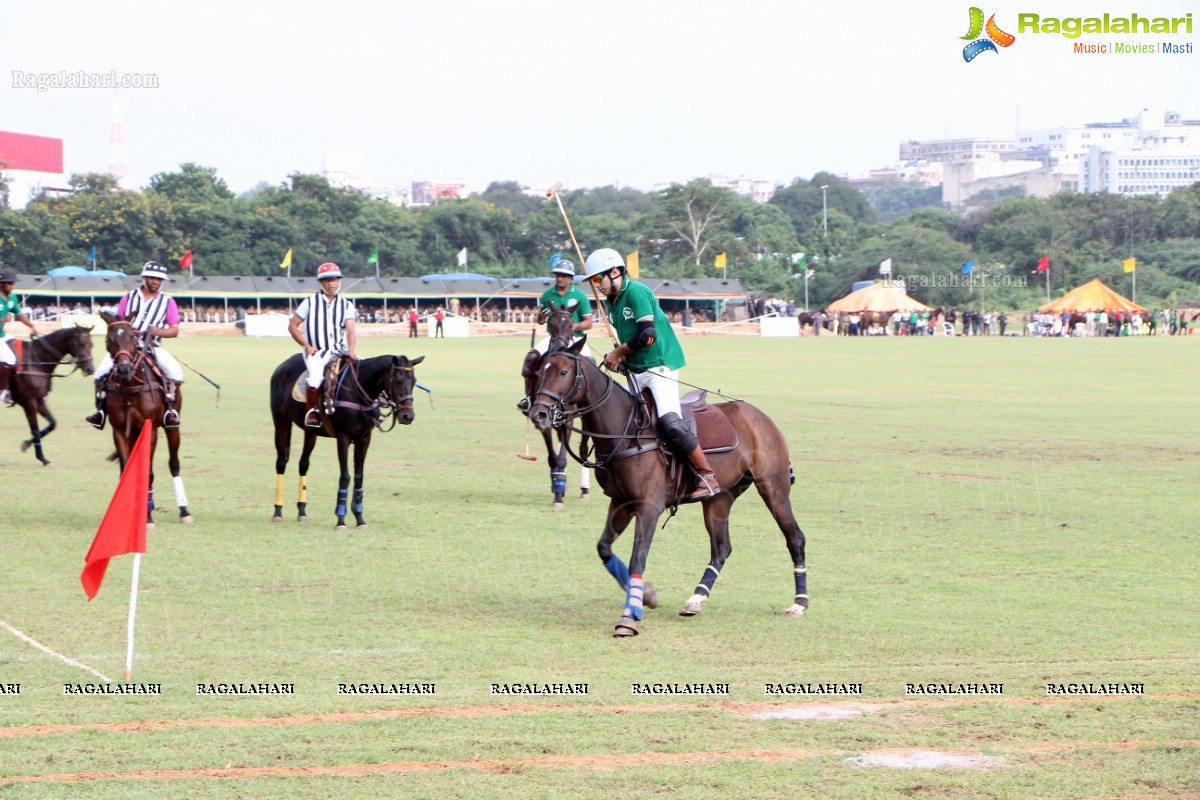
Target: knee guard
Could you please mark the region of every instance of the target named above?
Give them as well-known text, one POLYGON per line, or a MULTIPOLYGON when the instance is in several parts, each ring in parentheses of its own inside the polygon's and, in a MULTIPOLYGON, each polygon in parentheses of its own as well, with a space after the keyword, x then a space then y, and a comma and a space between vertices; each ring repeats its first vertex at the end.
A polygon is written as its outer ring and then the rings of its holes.
POLYGON ((685 456, 695 450, 699 443, 698 438, 691 428, 678 413, 671 412, 658 419, 658 429, 661 436, 676 453, 685 456))
POLYGON ((536 372, 537 365, 540 361, 542 353, 535 349, 531 349, 527 354, 524 361, 521 373, 522 377, 527 378, 533 378, 536 372))

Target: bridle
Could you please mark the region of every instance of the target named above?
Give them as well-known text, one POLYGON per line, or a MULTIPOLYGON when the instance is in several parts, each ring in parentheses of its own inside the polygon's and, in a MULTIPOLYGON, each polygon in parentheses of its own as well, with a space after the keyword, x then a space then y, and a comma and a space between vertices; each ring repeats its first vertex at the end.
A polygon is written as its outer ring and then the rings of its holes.
MULTIPOLYGON (((87 358, 88 364, 82 364, 81 357, 72 352, 70 346, 65 350, 61 351, 51 344, 48 336, 41 336, 31 340, 31 345, 38 345, 48 353, 50 360, 25 360, 24 367, 50 367, 47 377, 54 378, 68 377, 76 371, 92 369, 91 358, 87 358), (66 358, 71 359, 72 368, 68 373, 60 374, 55 371, 58 365, 66 358)), ((76 327, 72 329, 71 336, 80 336, 80 332, 90 332, 89 328, 76 327)))
POLYGON ((109 323, 110 330, 116 327, 119 331, 113 334, 118 346, 115 351, 111 353, 115 373, 117 367, 125 365, 136 374, 136 370, 140 361, 145 355, 146 350, 138 346, 139 338, 133 335, 134 328, 131 323, 124 321, 109 323), (122 347, 120 343, 124 340, 130 340, 132 344, 122 347), (121 330, 127 330, 127 335, 120 334, 121 330))
POLYGON ((572 458, 587 468, 604 469, 612 462, 658 449, 657 436, 647 443, 642 443, 642 432, 649 427, 649 416, 638 396, 631 396, 631 411, 621 434, 598 433, 571 424, 576 420, 604 406, 609 400, 616 382, 610 378, 604 380, 604 389, 597 399, 586 405, 577 405, 578 399, 586 398, 589 394, 586 371, 581 364, 586 360, 577 353, 566 351, 547 353, 546 357, 564 357, 572 363, 574 373, 570 388, 562 394, 538 386, 535 393, 533 406, 537 406, 539 397, 547 397, 551 402, 546 404, 551 412, 551 427, 563 428, 594 441, 605 440, 614 442, 614 449, 601 461, 590 461, 587 452, 575 453, 568 444, 563 444, 572 458), (620 443, 632 440, 633 447, 620 448, 620 443))
POLYGON ((391 397, 391 389, 395 384, 404 380, 403 373, 414 374, 414 367, 393 363, 389 368, 381 390, 373 398, 370 392, 361 384, 356 363, 352 363, 350 370, 354 385, 361 397, 371 399, 369 406, 344 400, 338 400, 335 405, 368 413, 379 410, 378 419, 374 420, 374 425, 383 433, 390 431, 397 423, 396 417, 404 403, 412 404, 413 398, 412 392, 396 397, 391 397), (383 427, 388 418, 391 425, 383 427))

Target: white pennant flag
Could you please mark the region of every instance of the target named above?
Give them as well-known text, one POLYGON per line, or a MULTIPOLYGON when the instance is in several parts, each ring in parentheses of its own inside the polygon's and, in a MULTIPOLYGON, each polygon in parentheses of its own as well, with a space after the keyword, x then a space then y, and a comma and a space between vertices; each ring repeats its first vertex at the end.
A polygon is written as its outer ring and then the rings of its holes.
POLYGON ((889 258, 881 262, 879 269, 881 275, 891 276, 892 272, 892 259, 889 258))
POLYGON ((468 255, 468 251, 466 247, 463 247, 457 254, 457 262, 460 267, 466 266, 467 262, 468 255))

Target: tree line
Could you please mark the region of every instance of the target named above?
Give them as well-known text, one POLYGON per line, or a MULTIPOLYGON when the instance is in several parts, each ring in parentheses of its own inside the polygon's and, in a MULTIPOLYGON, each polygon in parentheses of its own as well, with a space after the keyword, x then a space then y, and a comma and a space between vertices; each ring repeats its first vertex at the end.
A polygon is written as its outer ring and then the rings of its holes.
MULTIPOLYGON (((761 205, 702 178, 651 192, 609 186, 566 191, 561 196, 584 254, 601 246, 638 254, 642 276, 661 278, 737 278, 749 290, 803 302, 807 279, 810 307, 821 307, 848 292, 853 282, 880 277, 880 264, 890 258, 893 279, 906 278, 910 295, 930 305, 1019 308, 1045 301, 1045 273, 1036 272, 1040 260, 1047 257, 1053 296, 1091 277, 1101 277, 1126 295, 1124 261, 1136 258, 1138 301, 1172 304, 1197 297, 1200 280, 1200 182, 1162 198, 1062 192, 1044 200, 1020 196, 979 198, 980 208, 961 217, 940 208, 940 191, 904 183, 864 192, 833 174, 822 172, 779 188, 770 202, 761 205), (725 270, 713 266, 723 254, 725 270)), ((98 267, 133 273, 149 258, 174 266, 190 250, 197 275, 278 275, 285 252, 292 250, 292 274, 311 274, 319 263, 334 261, 349 275, 413 276, 462 270, 458 255, 466 250, 468 270, 502 278, 545 275, 550 255, 574 251, 556 202, 525 193, 515 181, 494 182, 477 197, 441 201, 425 208, 400 207, 332 186, 321 176, 296 173, 279 185, 261 185, 238 197, 212 168, 184 163, 177 172, 155 174, 144 191, 121 190, 110 175, 94 173, 71 176, 69 193, 37 195, 21 211, 0 204, 0 265, 35 274, 66 264, 83 264, 94 247, 98 267)))

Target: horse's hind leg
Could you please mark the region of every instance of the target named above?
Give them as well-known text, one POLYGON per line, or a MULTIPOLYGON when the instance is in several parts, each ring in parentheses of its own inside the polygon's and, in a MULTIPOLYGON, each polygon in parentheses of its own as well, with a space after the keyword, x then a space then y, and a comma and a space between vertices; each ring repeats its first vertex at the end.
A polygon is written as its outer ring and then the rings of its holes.
POLYGON ((306 428, 304 442, 300 458, 298 463, 299 477, 298 500, 297 504, 298 514, 298 521, 302 523, 308 522, 309 518, 306 511, 307 501, 307 473, 310 463, 310 457, 317 439, 316 434, 306 428))
POLYGON ((276 473, 276 487, 274 501, 274 510, 271 522, 282 523, 282 511, 284 496, 284 477, 290 454, 291 422, 287 415, 274 414, 276 459, 275 465, 276 473))
POLYGON ((24 408, 32 437, 21 444, 21 451, 25 452, 30 445, 34 446, 35 456, 39 462, 45 466, 51 466, 51 462, 44 456, 42 443, 42 439, 56 429, 56 420, 45 404, 44 400, 39 400, 35 406, 24 408), (39 431, 37 425, 37 419, 38 413, 47 420, 47 426, 39 431))
POLYGON ((188 509, 188 501, 180 471, 179 447, 180 443, 180 432, 178 427, 164 429, 168 445, 169 455, 168 465, 173 479, 173 487, 177 506, 179 510, 179 519, 181 523, 190 524, 194 521, 188 509))
POLYGON ((729 533, 729 515, 732 504, 744 489, 740 483, 730 490, 717 495, 703 502, 704 521, 710 537, 710 560, 692 594, 678 613, 682 616, 694 616, 702 611, 702 604, 710 596, 720 572, 732 551, 729 533))
POLYGON ((795 518, 790 500, 791 470, 789 465, 787 474, 780 473, 768 479, 755 479, 755 485, 783 534, 793 563, 794 591, 793 601, 786 614, 797 617, 803 616, 809 604, 805 556, 805 537, 795 518))
POLYGON ((339 467, 339 486, 337 496, 337 502, 335 511, 337 519, 335 529, 339 531, 346 530, 345 519, 347 511, 347 503, 350 478, 348 463, 349 438, 340 434, 337 438, 337 444, 339 467))

